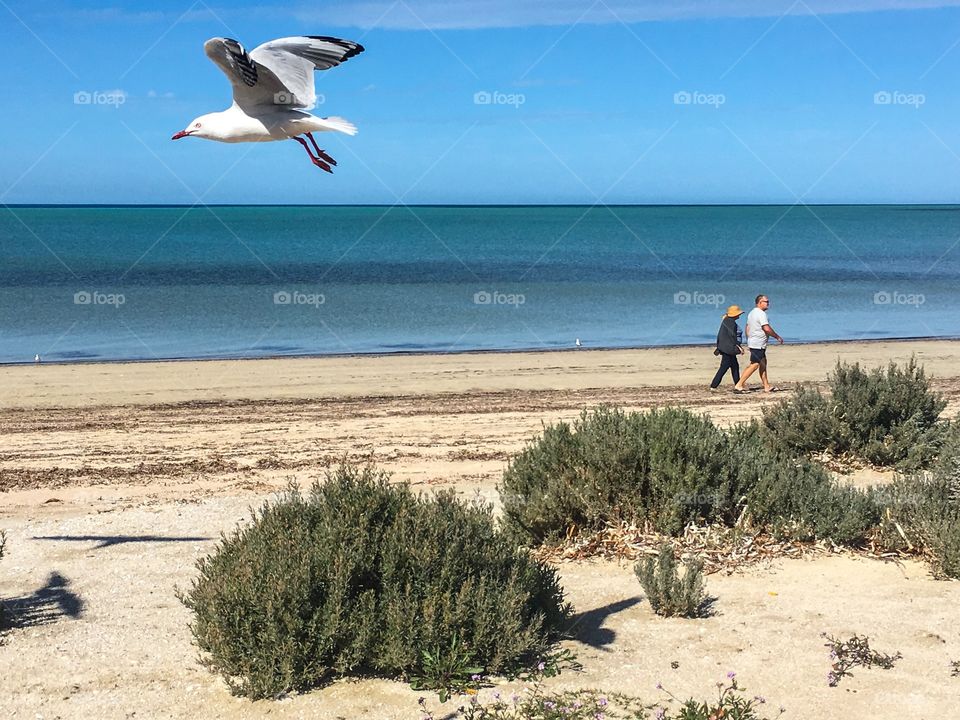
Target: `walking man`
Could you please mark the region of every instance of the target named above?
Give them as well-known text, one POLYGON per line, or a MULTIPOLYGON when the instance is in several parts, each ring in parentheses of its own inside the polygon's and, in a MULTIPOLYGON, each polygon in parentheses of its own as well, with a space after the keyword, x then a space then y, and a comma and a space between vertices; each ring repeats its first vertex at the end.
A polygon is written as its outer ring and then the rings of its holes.
POLYGON ((769 323, 767 312, 770 303, 767 296, 761 294, 756 297, 755 302, 756 307, 748 314, 746 327, 747 343, 750 354, 750 363, 745 370, 740 380, 734 387, 734 392, 740 393, 747 392, 744 386, 748 378, 759 369, 761 381, 765 392, 772 392, 780 389, 769 383, 767 372, 766 350, 769 338, 775 338, 780 344, 784 342, 783 338, 775 332, 769 323))

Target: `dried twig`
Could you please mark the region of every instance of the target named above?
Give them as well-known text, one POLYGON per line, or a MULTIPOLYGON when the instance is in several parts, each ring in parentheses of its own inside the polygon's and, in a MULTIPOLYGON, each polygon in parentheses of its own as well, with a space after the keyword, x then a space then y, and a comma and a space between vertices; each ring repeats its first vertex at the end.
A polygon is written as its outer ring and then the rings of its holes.
POLYGON ((534 553, 539 559, 555 563, 597 558, 636 560, 639 556, 656 555, 664 540, 670 540, 678 549, 682 557, 695 557, 704 563, 704 573, 711 574, 721 571, 730 574, 742 567, 783 557, 799 557, 845 553, 890 560, 900 559, 910 553, 880 550, 872 542, 867 548, 853 548, 838 546, 828 541, 817 542, 778 538, 765 531, 730 527, 723 525, 689 525, 680 537, 668 538, 654 532, 652 528, 623 523, 619 525, 609 525, 599 532, 579 533, 576 528, 570 528, 561 544, 537 548, 534 553))

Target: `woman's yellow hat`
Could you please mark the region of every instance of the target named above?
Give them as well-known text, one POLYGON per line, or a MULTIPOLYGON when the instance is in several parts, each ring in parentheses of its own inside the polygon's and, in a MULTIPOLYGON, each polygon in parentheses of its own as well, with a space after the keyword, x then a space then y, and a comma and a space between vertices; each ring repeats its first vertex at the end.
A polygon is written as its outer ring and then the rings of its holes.
POLYGON ((728 307, 726 315, 727 317, 736 318, 744 313, 738 305, 732 305, 728 307))

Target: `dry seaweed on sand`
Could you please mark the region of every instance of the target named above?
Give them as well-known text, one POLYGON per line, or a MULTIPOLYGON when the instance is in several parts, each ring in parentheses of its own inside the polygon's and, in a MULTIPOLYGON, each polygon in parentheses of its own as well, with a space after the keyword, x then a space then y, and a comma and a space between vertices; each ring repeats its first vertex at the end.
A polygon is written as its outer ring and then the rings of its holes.
MULTIPOLYGON (((730 574, 744 567, 781 558, 808 557, 846 553, 888 560, 897 560, 910 554, 905 552, 882 551, 872 546, 857 548, 841 546, 825 540, 817 542, 780 538, 763 531, 749 531, 739 528, 731 528, 720 524, 700 525, 689 524, 679 537, 669 538, 678 548, 682 557, 696 557, 703 562, 705 575, 723 572, 730 574)), ((562 543, 543 546, 534 550, 534 554, 538 559, 555 563, 575 561, 592 558, 635 560, 642 556, 655 556, 665 539, 663 535, 653 532, 652 528, 623 523, 619 525, 608 525, 598 532, 580 533, 572 527, 562 543)))

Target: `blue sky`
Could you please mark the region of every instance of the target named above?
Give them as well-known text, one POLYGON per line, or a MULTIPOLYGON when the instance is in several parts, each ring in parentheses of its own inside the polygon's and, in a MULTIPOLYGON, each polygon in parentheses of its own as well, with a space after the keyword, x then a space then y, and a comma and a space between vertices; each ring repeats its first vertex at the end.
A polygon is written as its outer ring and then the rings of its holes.
POLYGON ((595 203, 959 202, 960 198, 960 2, 893 0, 706 0, 676 4, 643 0, 520 2, 509 0, 298 3, 198 2, 126 3, 0 0, 0 40, 7 62, 0 128, 0 203, 595 203), (361 128, 358 137, 323 136, 325 148, 341 163, 333 177, 315 169, 295 142, 235 145, 169 137, 198 115, 228 107, 229 82, 203 54, 203 41, 212 36, 236 37, 250 49, 266 39, 294 34, 331 34, 362 42, 367 52, 316 78, 324 101, 315 114, 344 116, 361 128), (122 99, 122 103, 76 103, 77 92, 122 99))

